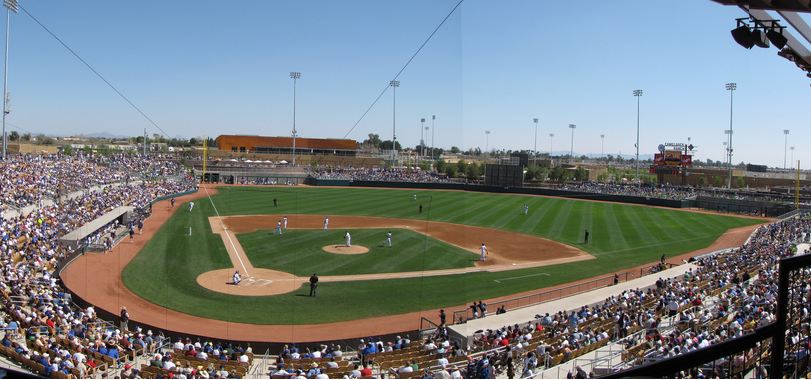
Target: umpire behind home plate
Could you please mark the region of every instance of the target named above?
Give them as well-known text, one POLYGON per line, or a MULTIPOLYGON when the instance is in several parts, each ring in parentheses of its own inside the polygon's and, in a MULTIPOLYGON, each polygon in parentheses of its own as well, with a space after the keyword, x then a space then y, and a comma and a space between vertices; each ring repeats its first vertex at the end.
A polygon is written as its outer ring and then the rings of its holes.
POLYGON ((317 273, 313 273, 309 280, 310 284, 310 291, 309 296, 311 297, 315 297, 316 293, 317 284, 319 280, 317 275, 315 274, 317 273))

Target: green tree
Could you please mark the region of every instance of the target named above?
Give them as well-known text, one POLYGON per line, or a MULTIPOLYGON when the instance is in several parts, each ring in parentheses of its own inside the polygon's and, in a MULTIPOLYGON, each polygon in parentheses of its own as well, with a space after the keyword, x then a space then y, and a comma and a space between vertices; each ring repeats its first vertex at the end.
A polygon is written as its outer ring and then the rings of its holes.
POLYGON ((369 133, 367 139, 362 141, 362 144, 367 145, 369 145, 376 148, 379 148, 382 142, 378 134, 370 133, 369 133))
POLYGON ((437 172, 441 173, 445 173, 445 170, 447 166, 447 164, 444 160, 440 159, 436 161, 436 162, 434 165, 437 172))
POLYGON ((714 186, 717 187, 722 187, 724 182, 723 181, 721 177, 717 176, 715 176, 714 179, 714 186))
POLYGON ((744 177, 736 177, 736 187, 739 188, 745 188, 746 186, 746 181, 744 177))
POLYGON ((11 141, 15 141, 19 140, 20 136, 18 132, 16 131, 11 131, 8 136, 8 139, 11 141))
POLYGON ((468 164, 463 160, 459 160, 456 164, 456 171, 463 174, 466 173, 467 167, 468 164))
POLYGON ((456 147, 457 146, 452 146, 450 151, 452 152, 450 153, 457 154, 461 152, 460 148, 456 147))
POLYGON ((444 172, 449 178, 453 178, 456 177, 457 171, 457 166, 453 165, 447 165, 444 172))
MULTIPOLYGON (((379 147, 380 149, 387 150, 391 150, 392 148, 392 141, 390 140, 386 140, 381 142, 380 141, 379 147)), ((395 141, 396 150, 401 152, 402 148, 402 147, 399 141, 395 141)))
POLYGON ((73 147, 69 144, 62 146, 62 153, 66 155, 71 156, 73 155, 74 151, 73 147))
POLYGON ((574 179, 578 181, 587 181, 589 175, 588 170, 582 167, 578 167, 575 171, 574 175, 574 179))
POLYGON ((466 166, 465 176, 469 179, 472 180, 479 179, 481 176, 480 165, 478 165, 474 162, 471 163, 466 166))
POLYGON ((21 137, 23 141, 30 141, 31 139, 31 135, 30 133, 26 133, 21 136, 21 137))

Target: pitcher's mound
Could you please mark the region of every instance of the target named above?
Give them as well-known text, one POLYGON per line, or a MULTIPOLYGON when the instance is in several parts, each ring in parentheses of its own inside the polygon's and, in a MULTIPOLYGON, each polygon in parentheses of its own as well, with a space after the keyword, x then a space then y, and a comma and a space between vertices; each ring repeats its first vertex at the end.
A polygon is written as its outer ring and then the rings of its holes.
POLYGON ((363 246, 357 245, 350 246, 348 247, 344 245, 327 245, 322 248, 325 252, 336 254, 364 254, 370 251, 368 248, 363 246))

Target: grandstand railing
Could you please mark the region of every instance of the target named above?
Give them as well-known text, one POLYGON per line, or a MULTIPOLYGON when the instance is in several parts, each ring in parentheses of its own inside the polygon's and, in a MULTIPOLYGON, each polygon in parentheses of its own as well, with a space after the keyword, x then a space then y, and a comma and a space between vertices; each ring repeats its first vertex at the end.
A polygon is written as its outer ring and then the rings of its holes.
MULTIPOLYGON (((614 274, 589 281, 527 295, 511 298, 503 301, 493 302, 487 305, 488 309, 488 314, 492 314, 500 307, 504 306, 507 311, 528 307, 582 293, 596 289, 614 285, 614 274)), ((646 267, 639 270, 628 271, 618 274, 621 283, 641 277, 650 273, 651 267, 646 267)), ((469 307, 463 310, 457 310, 453 312, 453 319, 450 324, 455 324, 464 323, 473 318, 472 311, 469 307)))
POLYGON ((804 377, 808 362, 807 350, 802 357, 803 349, 800 344, 791 344, 787 351, 786 342, 786 332, 789 327, 795 329, 809 322, 807 316, 803 317, 800 310, 805 306, 798 302, 796 295, 803 295, 796 286, 789 292, 792 283, 797 284, 807 280, 807 272, 811 265, 811 254, 781 259, 779 266, 777 310, 775 322, 756 328, 753 332, 701 349, 671 358, 661 360, 645 365, 609 374, 604 378, 622 378, 645 377, 652 378, 675 377, 683 371, 692 372, 698 369, 722 373, 722 377, 743 378, 752 370, 767 369, 770 378, 782 378, 784 374, 791 378, 804 377))
POLYGON ((421 317, 420 322, 420 327, 419 331, 421 340, 427 336, 432 334, 440 327, 436 323, 424 317, 421 317))

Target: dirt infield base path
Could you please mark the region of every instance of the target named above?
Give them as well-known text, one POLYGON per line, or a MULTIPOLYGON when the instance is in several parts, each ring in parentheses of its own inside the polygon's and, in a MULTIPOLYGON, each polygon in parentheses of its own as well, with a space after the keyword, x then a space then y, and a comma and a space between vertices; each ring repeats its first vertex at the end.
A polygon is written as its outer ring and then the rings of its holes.
MULTIPOLYGON (((453 275, 485 271, 495 272, 558 264, 593 259, 592 255, 569 245, 535 236, 489 228, 441 222, 423 221, 408 219, 341 215, 330 216, 333 229, 394 228, 409 229, 474 253, 479 254, 480 242, 485 241, 489 252, 486 261, 477 261, 473 267, 424 271, 334 276, 319 276, 320 282, 342 282, 453 275)), ((308 281, 308 277, 299 277, 289 273, 253 266, 236 236, 237 233, 247 233, 259 230, 274 230, 277 220, 287 216, 290 229, 318 230, 322 227, 323 217, 319 215, 296 214, 291 215, 209 216, 209 222, 213 233, 220 234, 234 268, 215 270, 203 273, 197 277, 197 283, 201 286, 221 293, 244 296, 264 296, 288 293, 296 290, 308 281), (239 271, 245 279, 238 285, 233 285, 232 278, 234 271, 239 271)), ((326 247, 337 250, 348 250, 359 246, 330 245, 326 247)))
MULTIPOLYGON (((164 330, 219 339, 255 342, 320 342, 383 335, 420 329, 420 317, 437 320, 438 309, 433 309, 386 316, 366 318, 332 323, 292 325, 263 325, 231 322, 204 318, 165 308, 140 297, 128 289, 121 280, 121 272, 179 207, 171 209, 167 200, 155 203, 152 215, 148 218, 142 235, 136 235, 133 241, 122 242, 107 254, 87 254, 72 262, 60 275, 64 284, 71 292, 97 307, 118 316, 121 306, 127 306, 132 324, 144 324, 164 330)), ((740 246, 758 225, 727 231, 714 243, 711 250, 740 246)), ((585 284, 602 275, 556 286, 483 300, 490 304, 520 296, 569 287, 576 284, 585 284)), ((199 192, 178 198, 178 204, 207 197, 207 192, 214 196, 217 187, 224 186, 202 184, 199 192)), ((667 259, 677 262, 684 258, 709 251, 707 249, 667 259)), ((457 305, 443 308, 448 312, 463 309, 468 305, 457 305)), ((632 269, 647 267, 654 263, 649 263, 632 269)))

